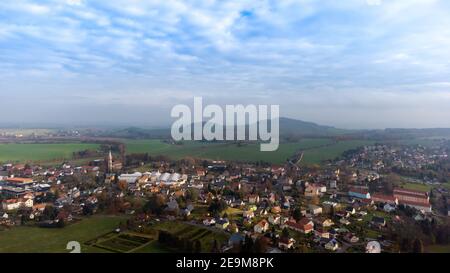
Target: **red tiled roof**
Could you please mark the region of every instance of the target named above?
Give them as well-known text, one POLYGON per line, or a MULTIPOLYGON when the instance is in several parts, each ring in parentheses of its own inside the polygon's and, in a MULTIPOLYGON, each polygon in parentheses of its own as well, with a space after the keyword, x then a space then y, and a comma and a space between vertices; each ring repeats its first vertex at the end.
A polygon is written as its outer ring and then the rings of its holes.
POLYGON ((395 202, 396 198, 392 195, 387 195, 376 193, 372 194, 371 196, 374 201, 386 201, 395 202))

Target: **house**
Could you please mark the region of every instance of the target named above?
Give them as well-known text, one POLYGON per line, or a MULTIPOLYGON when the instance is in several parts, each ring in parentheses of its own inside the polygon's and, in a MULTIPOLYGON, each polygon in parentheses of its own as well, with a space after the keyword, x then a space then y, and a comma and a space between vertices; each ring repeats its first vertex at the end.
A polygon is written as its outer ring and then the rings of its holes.
POLYGON ((275 214, 279 214, 281 212, 281 208, 279 206, 275 206, 271 208, 271 212, 275 214))
POLYGON ((334 225, 334 223, 331 219, 327 218, 315 218, 313 222, 316 224, 314 225, 321 227, 326 228, 330 227, 334 225))
POLYGON ((196 170, 196 174, 198 177, 202 177, 206 176, 206 172, 205 169, 201 168, 199 168, 196 170))
POLYGON ((29 198, 30 199, 22 198, 24 199, 20 199, 21 205, 27 208, 32 208, 33 206, 33 199, 29 198))
POLYGON ((327 243, 325 245, 325 249, 332 251, 336 251, 339 247, 339 244, 337 240, 336 239, 332 239, 327 243))
POLYGON ((313 215, 317 215, 322 213, 322 207, 321 207, 314 205, 309 205, 309 212, 313 215))
POLYGON ((326 230, 322 228, 317 228, 314 232, 315 236, 319 237, 320 238, 324 238, 329 239, 330 237, 330 233, 326 230))
POLYGON ((294 245, 296 241, 292 238, 283 237, 279 239, 278 246, 281 249, 286 250, 291 249, 294 245))
POLYGON ((254 231, 257 233, 263 233, 267 232, 267 231, 269 228, 269 224, 267 220, 261 220, 259 223, 254 226, 254 231))
POLYGON ((370 199, 371 197, 371 196, 367 189, 361 188, 352 187, 347 194, 351 197, 359 198, 360 199, 370 199))
POLYGON ((2 202, 2 206, 3 210, 8 211, 14 210, 18 209, 22 207, 31 208, 33 207, 33 199, 30 199, 21 198, 17 199, 9 199, 5 200, 2 202))
POLYGON ((320 194, 320 190, 319 187, 317 187, 313 185, 307 185, 305 189, 304 194, 307 197, 311 197, 318 196, 320 194))
POLYGON ((284 226, 287 228, 306 234, 307 234, 311 233, 314 229, 314 223, 310 220, 308 218, 304 218, 297 222, 296 222, 292 220, 291 221, 287 221, 284 226))

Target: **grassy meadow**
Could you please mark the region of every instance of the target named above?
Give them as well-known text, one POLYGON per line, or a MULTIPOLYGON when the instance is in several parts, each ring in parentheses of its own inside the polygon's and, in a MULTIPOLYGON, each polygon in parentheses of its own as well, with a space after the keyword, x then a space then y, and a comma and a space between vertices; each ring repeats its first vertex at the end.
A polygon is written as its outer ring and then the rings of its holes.
POLYGON ((0 253, 67 253, 71 251, 66 250, 66 246, 69 241, 78 241, 81 245, 81 252, 105 252, 100 249, 82 244, 85 242, 99 236, 112 231, 117 228, 120 222, 127 219, 123 216, 98 216, 89 217, 61 229, 53 228, 25 227, 27 226, 16 227, 12 229, 0 231, 0 253))

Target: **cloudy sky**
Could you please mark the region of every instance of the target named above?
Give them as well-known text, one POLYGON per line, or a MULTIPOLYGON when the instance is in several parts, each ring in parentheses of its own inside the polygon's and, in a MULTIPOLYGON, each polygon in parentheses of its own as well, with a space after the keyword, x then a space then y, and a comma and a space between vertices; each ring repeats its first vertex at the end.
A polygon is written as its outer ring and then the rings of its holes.
POLYGON ((79 124, 163 125, 171 122, 170 109, 179 102, 192 104, 193 96, 202 96, 207 103, 280 104, 280 115, 345 128, 428 127, 450 127, 450 1, 442 0, 255 0, 251 1, 233 0, 107 0, 1 0, 0 6, 0 124, 14 123, 79 124))

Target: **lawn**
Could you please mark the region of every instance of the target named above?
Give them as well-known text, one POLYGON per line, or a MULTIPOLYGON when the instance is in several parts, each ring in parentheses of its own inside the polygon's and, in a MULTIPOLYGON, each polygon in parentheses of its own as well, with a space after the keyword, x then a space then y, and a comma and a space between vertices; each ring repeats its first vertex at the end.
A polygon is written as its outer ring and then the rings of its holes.
POLYGON ((33 227, 15 227, 9 230, 0 231, 0 253, 67 253, 66 246, 69 241, 77 241, 81 243, 81 252, 105 252, 100 249, 85 245, 84 242, 112 231, 117 227, 120 222, 127 218, 123 216, 95 216, 85 219, 61 229, 52 229, 33 227))
POLYGON ((44 161, 71 159, 74 152, 85 150, 97 150, 100 146, 97 144, 77 143, 73 143, 43 144, 22 144, 14 143, 12 144, 0 144, 0 162, 21 162, 44 161))
POLYGON ((300 150, 304 151, 305 155, 303 163, 310 164, 320 163, 322 160, 333 159, 341 155, 344 151, 372 143, 368 141, 341 141, 336 143, 331 139, 319 138, 313 139, 303 139, 297 142, 287 143, 281 143, 278 150, 273 152, 260 152, 260 144, 246 144, 238 145, 234 143, 212 143, 187 141, 180 145, 174 145, 163 142, 159 140, 124 140, 127 148, 127 153, 148 153, 151 155, 164 155, 176 159, 187 157, 192 157, 216 160, 237 160, 247 162, 264 161, 276 164, 282 164, 290 157, 300 150))

